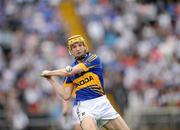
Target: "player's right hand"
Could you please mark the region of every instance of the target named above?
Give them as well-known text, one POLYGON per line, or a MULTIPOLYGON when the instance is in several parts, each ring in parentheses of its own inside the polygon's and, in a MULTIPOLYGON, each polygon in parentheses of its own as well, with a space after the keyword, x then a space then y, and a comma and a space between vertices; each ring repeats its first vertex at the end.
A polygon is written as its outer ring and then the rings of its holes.
POLYGON ((48 70, 45 70, 41 73, 41 77, 49 78, 50 77, 49 72, 48 70))

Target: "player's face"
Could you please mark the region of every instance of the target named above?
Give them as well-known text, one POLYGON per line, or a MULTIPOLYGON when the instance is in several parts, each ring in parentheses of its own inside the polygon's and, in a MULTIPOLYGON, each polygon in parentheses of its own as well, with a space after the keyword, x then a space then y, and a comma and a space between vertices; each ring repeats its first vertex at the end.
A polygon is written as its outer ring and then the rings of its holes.
POLYGON ((71 51, 74 57, 79 57, 85 54, 86 52, 86 48, 82 42, 77 42, 78 43, 74 43, 72 46, 71 44, 71 51))

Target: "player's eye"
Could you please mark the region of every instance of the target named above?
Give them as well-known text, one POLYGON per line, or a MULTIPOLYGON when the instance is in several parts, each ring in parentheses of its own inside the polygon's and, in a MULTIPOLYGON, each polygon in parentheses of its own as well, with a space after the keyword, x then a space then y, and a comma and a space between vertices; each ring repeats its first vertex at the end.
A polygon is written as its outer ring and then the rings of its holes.
POLYGON ((78 46, 81 47, 85 45, 83 43, 79 43, 78 46))
POLYGON ((83 44, 79 44, 79 47, 83 46, 81 45, 83 44))
POLYGON ((71 46, 72 50, 73 49, 77 47, 75 43, 74 45, 71 46))

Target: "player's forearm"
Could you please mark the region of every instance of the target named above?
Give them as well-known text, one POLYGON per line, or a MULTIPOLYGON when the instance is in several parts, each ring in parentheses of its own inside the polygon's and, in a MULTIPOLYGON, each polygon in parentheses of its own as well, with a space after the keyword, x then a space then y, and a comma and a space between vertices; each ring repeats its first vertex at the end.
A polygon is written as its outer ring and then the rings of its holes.
POLYGON ((41 73, 41 76, 45 77, 48 76, 61 76, 66 77, 79 73, 83 71, 81 67, 78 65, 77 65, 73 67, 68 67, 67 69, 67 67, 62 69, 52 70, 53 71, 45 70, 41 73))
POLYGON ((59 69, 57 70, 53 70, 48 72, 48 75, 51 76, 69 76, 71 74, 64 69, 59 69))
POLYGON ((67 114, 69 110, 69 101, 62 100, 64 101, 62 101, 63 107, 63 114, 67 114))
POLYGON ((71 94, 65 91, 64 87, 60 84, 54 79, 53 78, 49 78, 48 80, 53 88, 53 89, 56 93, 57 95, 61 97, 65 100, 69 100, 71 96, 71 94))

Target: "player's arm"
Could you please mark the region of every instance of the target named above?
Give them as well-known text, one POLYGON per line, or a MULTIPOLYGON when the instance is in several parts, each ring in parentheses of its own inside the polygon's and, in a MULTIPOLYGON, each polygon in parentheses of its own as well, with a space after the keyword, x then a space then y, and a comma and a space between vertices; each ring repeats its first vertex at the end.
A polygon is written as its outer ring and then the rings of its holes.
POLYGON ((62 107, 63 111, 62 109, 63 113, 64 116, 68 115, 69 109, 69 102, 71 101, 67 100, 69 101, 63 100, 62 103, 62 107))
POLYGON ((69 76, 73 76, 71 75, 77 74, 83 71, 86 71, 87 70, 86 66, 82 63, 79 63, 79 64, 73 67, 68 66, 68 67, 61 69, 54 70, 50 71, 48 70, 44 70, 41 75, 42 76, 64 76, 62 77, 66 76, 68 77, 69 76))
POLYGON ((74 87, 65 87, 57 81, 55 81, 57 80, 52 77, 46 77, 49 82, 53 88, 53 89, 56 93, 57 95, 61 97, 65 100, 69 100, 71 97, 72 92, 73 88, 74 87))

